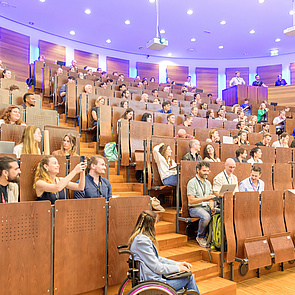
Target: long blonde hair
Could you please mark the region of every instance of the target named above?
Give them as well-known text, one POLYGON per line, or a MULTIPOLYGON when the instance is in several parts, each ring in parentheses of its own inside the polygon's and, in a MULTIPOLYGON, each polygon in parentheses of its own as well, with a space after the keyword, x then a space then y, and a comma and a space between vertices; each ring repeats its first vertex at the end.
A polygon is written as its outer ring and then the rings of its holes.
POLYGON ((142 234, 145 235, 150 238, 154 245, 157 247, 157 242, 156 238, 155 225, 157 216, 155 212, 148 210, 144 210, 146 211, 141 212, 139 216, 135 227, 128 241, 128 248, 130 249, 132 243, 134 239, 138 234, 142 234))
POLYGON ((67 134, 62 138, 61 149, 62 152, 65 156, 65 150, 63 146, 63 141, 64 141, 66 137, 68 137, 71 145, 71 147, 69 151, 69 153, 72 157, 76 152, 76 137, 72 134, 67 134))
POLYGON ((24 131, 23 135, 22 136, 21 143, 23 143, 22 154, 39 154, 38 141, 37 143, 34 139, 34 134, 38 128, 39 127, 33 126, 27 126, 24 131))
POLYGON ((42 180, 48 183, 54 184, 55 183, 52 179, 47 171, 44 166, 45 164, 48 165, 51 158, 55 158, 55 157, 51 155, 47 155, 46 157, 45 155, 39 163, 36 170, 34 179, 33 188, 35 191, 36 187, 36 183, 38 180, 42 180))
POLYGON ((167 148, 170 146, 166 144, 162 145, 159 149, 159 152, 165 159, 169 166, 173 165, 172 164, 172 162, 171 158, 169 158, 166 154, 167 148))

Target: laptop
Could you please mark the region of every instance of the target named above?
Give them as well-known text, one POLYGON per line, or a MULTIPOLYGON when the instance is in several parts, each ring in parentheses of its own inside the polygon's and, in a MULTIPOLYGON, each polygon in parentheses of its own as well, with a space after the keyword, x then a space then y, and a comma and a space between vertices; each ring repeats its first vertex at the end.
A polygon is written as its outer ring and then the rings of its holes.
POLYGON ((0 141, 0 153, 12 154, 13 153, 14 145, 15 147, 15 142, 9 141, 0 141))
POLYGON ((225 195, 223 194, 226 192, 234 192, 235 188, 236 188, 237 184, 223 184, 219 192, 219 196, 225 195))

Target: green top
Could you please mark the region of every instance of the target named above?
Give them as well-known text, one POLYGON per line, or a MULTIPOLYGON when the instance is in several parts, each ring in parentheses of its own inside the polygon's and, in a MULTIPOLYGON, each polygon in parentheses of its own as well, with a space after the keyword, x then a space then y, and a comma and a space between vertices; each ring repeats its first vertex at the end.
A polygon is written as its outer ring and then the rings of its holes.
POLYGON ((266 117, 261 116, 266 113, 268 112, 265 111, 267 110, 259 109, 258 111, 257 122, 263 121, 261 120, 267 121, 267 114, 266 115, 266 117))

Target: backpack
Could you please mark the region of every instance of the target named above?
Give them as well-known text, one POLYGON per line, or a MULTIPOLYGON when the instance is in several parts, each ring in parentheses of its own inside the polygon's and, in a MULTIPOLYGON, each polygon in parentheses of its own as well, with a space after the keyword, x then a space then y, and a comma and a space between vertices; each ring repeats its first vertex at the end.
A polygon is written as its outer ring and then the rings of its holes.
MULTIPOLYGON (((209 225, 209 234, 207 240, 207 247, 220 251, 221 249, 221 218, 220 214, 214 214, 209 225)), ((226 236, 225 239, 225 250, 224 248, 225 252, 227 247, 226 240, 226 236)))
POLYGON ((118 161, 118 154, 116 146, 116 143, 114 142, 110 142, 106 144, 104 150, 104 156, 110 161, 118 161))

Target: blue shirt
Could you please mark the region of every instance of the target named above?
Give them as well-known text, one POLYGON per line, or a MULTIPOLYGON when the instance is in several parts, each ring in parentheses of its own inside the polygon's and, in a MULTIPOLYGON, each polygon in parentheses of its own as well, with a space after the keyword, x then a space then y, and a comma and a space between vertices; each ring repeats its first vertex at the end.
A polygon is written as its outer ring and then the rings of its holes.
POLYGON ((240 192, 255 191, 259 191, 260 194, 263 190, 264 192, 264 182, 261 180, 258 181, 258 183, 257 188, 254 184, 249 177, 240 182, 239 186, 239 190, 240 192))
POLYGON ((99 185, 97 185, 94 181, 92 176, 88 174, 85 177, 85 187, 83 191, 76 191, 74 192, 74 196, 76 199, 81 198, 98 198, 102 197, 106 199, 106 201, 110 201, 109 200, 112 196, 112 190, 111 185, 108 179, 101 177, 99 177, 99 185))
POLYGON ((246 107, 250 107, 250 109, 244 110, 244 114, 247 115, 252 115, 252 105, 247 104, 243 103, 242 105, 241 103, 241 108, 245 109, 246 107))
POLYGON ((284 80, 286 79, 281 79, 283 80, 278 80, 275 82, 275 86, 284 86, 288 83, 284 80))
POLYGON ((160 109, 162 110, 159 110, 159 112, 168 114, 172 113, 171 109, 166 112, 164 112, 164 109, 160 109))

